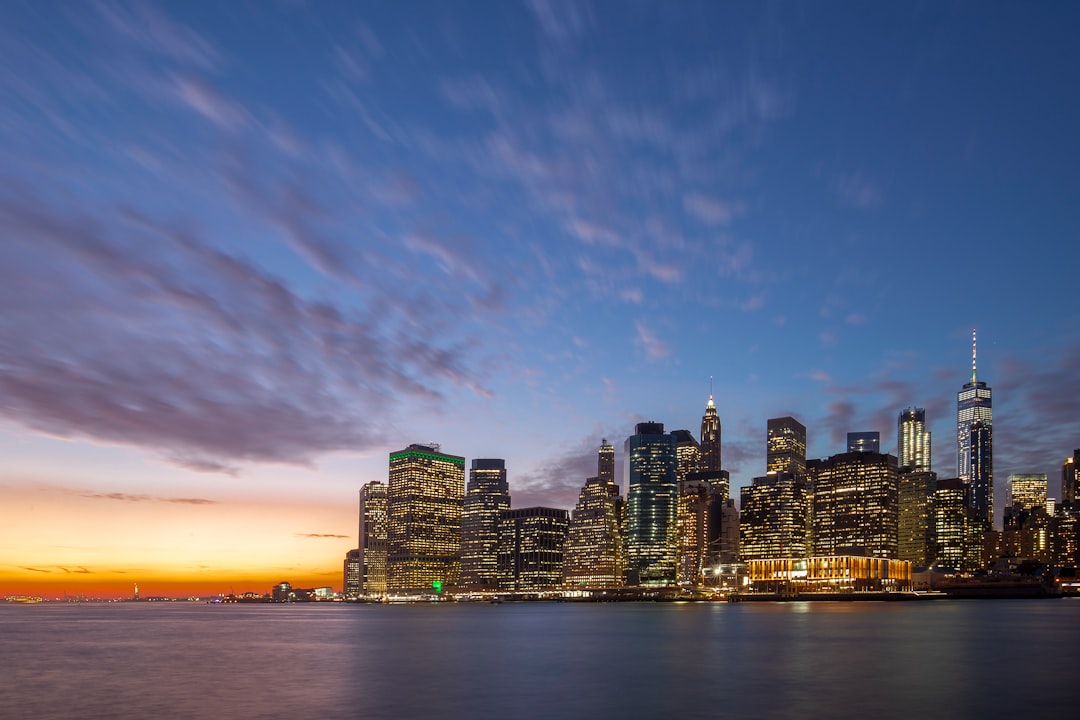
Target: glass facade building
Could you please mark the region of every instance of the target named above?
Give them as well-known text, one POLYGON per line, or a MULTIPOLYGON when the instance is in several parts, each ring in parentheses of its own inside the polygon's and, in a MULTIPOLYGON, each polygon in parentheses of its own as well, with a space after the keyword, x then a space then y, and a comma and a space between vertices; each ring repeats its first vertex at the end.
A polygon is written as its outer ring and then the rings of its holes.
POLYGON ((578 500, 570 516, 564 560, 564 583, 567 587, 596 589, 621 586, 623 582, 622 541, 620 526, 621 501, 617 487, 613 481, 598 476, 587 479, 579 494, 578 500))
POLYGON ((961 570, 975 570, 981 566, 983 523, 971 506, 970 499, 970 485, 960 478, 938 480, 935 488, 933 508, 936 563, 941 566, 961 570))
POLYGON ((498 584, 500 590, 514 591, 553 590, 561 587, 564 567, 564 552, 569 520, 567 510, 542 507, 505 510, 500 513, 498 553, 498 584))
POLYGON ((360 522, 359 545, 357 551, 358 573, 357 596, 362 597, 380 597, 387 593, 388 511, 388 488, 383 482, 375 481, 366 484, 361 488, 359 496, 359 512, 360 522))
POLYGON ((665 433, 663 423, 647 422, 637 424, 636 433, 625 440, 624 473, 628 490, 626 508, 626 543, 628 584, 648 584, 663 585, 675 583, 678 545, 678 523, 677 441, 673 435, 665 433))
POLYGON ((754 478, 751 486, 741 488, 739 520, 739 554, 742 560, 805 557, 809 555, 810 507, 811 496, 805 478, 793 473, 772 473, 762 477, 754 478))
POLYGON ((810 462, 808 470, 813 489, 812 554, 816 556, 861 555, 884 558, 898 558, 898 521, 899 517, 897 460, 895 456, 866 450, 849 452, 810 462))
POLYGON ((898 476, 898 558, 911 562, 914 567, 927 567, 933 561, 934 553, 933 499, 936 486, 936 476, 933 472, 910 470, 910 467, 900 469, 898 476))
POLYGON ((801 474, 805 472, 807 439, 806 438, 806 427, 792 417, 771 418, 767 422, 767 472, 790 472, 801 474))
POLYGON ((847 452, 880 452, 880 433, 876 431, 864 431, 862 432, 851 432, 847 433, 847 452))
POLYGON ((972 344, 972 367, 971 380, 963 386, 957 397, 957 476, 971 486, 969 501, 971 506, 988 527, 992 526, 993 516, 992 424, 992 390, 986 383, 977 379, 975 335, 973 331, 972 344))
POLYGON ((498 545, 500 512, 510 509, 511 503, 504 459, 472 459, 469 474, 469 479, 463 504, 461 550, 461 587, 471 589, 495 589, 498 585, 498 545))
POLYGON ((903 468, 910 468, 917 472, 932 472, 931 439, 931 434, 926 425, 925 410, 921 408, 909 408, 900 412, 898 419, 897 439, 898 445, 898 467, 903 468))
POLYGON ((1006 505, 1007 510, 1014 510, 1018 509, 1030 512, 1038 508, 1045 510, 1047 505, 1048 487, 1048 479, 1046 474, 1040 473, 1038 474, 1010 474, 1008 481, 1008 491, 1006 505))
POLYGON ((465 487, 464 458, 442 453, 438 446, 414 444, 389 456, 389 479, 387 496, 388 538, 387 584, 390 594, 431 593, 434 582, 450 587, 458 584, 460 571, 461 525, 465 487))

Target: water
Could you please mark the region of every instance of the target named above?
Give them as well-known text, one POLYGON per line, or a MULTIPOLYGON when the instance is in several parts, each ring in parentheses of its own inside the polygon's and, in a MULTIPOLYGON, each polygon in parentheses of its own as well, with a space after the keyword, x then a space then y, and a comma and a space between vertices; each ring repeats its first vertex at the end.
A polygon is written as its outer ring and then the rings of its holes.
POLYGON ((111 718, 332 719, 507 718, 920 718, 1072 717, 1076 712, 1077 670, 1080 666, 1080 599, 1029 601, 941 601, 917 603, 574 604, 530 603, 389 606, 137 604, 0 606, 0 719, 111 718))

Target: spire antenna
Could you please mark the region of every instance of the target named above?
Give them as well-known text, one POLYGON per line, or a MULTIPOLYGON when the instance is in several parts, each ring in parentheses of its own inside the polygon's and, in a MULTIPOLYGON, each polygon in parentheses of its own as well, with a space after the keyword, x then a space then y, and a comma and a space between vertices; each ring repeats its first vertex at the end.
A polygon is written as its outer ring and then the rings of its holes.
POLYGON ((976 383, 976 330, 977 329, 973 328, 972 335, 972 383, 976 383))

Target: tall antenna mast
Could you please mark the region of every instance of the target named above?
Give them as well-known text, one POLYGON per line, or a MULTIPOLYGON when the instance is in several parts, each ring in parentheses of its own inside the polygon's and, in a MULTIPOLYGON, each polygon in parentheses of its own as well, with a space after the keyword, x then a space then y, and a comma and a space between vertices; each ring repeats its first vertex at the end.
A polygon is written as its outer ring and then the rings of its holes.
POLYGON ((972 383, 974 384, 976 381, 976 329, 973 328, 972 335, 972 383))

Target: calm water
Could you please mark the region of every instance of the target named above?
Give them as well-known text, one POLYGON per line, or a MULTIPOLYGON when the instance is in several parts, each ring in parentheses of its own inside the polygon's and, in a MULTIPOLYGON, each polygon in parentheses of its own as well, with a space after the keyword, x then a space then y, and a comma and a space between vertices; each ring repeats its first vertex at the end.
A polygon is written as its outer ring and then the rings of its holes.
POLYGON ((524 604, 415 606, 129 604, 0 606, 0 718, 211 718, 372 718, 780 718, 998 718, 1076 717, 1080 703, 1080 600, 946 602, 907 603, 669 604, 524 604))

